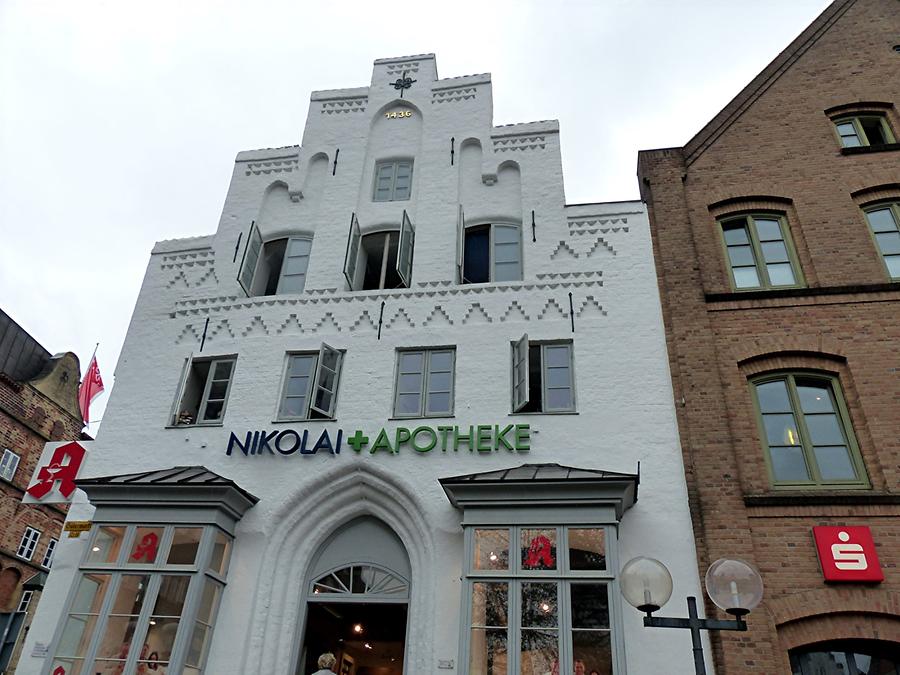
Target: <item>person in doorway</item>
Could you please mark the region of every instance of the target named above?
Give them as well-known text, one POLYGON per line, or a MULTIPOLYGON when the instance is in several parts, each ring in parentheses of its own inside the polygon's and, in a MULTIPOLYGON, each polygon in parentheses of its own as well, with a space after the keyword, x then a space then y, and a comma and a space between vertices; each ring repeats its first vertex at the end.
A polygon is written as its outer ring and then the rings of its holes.
POLYGON ((574 675, 585 675, 586 671, 586 667, 584 661, 577 659, 574 663, 574 675))
POLYGON ((590 675, 600 675, 599 671, 595 670, 591 670, 590 675))
POLYGON ((337 663, 336 657, 330 652, 323 653, 318 659, 317 664, 320 669, 311 675, 332 675, 336 672, 335 668, 337 663))

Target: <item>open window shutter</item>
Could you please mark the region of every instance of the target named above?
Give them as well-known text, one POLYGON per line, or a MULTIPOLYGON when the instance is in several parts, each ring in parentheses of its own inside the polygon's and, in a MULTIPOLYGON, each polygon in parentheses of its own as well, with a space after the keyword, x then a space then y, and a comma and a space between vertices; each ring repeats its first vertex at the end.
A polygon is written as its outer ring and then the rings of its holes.
POLYGON ((519 412, 529 401, 529 347, 528 336, 526 333, 519 341, 514 344, 512 356, 513 361, 512 366, 512 396, 513 412, 519 412))
POLYGON ((352 213, 351 220, 343 271, 351 290, 355 290, 354 285, 354 279, 356 271, 359 248, 361 237, 360 227, 355 213, 352 213))
POLYGON ((180 378, 179 383, 170 413, 169 425, 176 425, 178 421, 178 416, 181 412, 179 408, 181 404, 184 393, 185 386, 193 360, 193 350, 186 358, 184 362, 180 378))
POLYGON ((320 349, 315 378, 315 384, 312 398, 309 408, 327 417, 332 418, 334 413, 342 363, 342 353, 322 342, 320 349))
POLYGON ((457 239, 456 266, 457 264, 457 283, 462 284, 464 280, 463 273, 463 265, 465 238, 465 219, 462 205, 460 203, 458 210, 457 239))
POLYGON ((396 270, 407 289, 411 286, 412 263, 415 233, 415 231, 408 217, 406 210, 403 211, 400 233, 396 266, 396 270))
POLYGON ((238 273, 237 280, 249 298, 251 294, 251 286, 254 274, 259 258, 262 246, 262 239, 258 229, 255 225, 255 220, 251 225, 240 267, 238 273))

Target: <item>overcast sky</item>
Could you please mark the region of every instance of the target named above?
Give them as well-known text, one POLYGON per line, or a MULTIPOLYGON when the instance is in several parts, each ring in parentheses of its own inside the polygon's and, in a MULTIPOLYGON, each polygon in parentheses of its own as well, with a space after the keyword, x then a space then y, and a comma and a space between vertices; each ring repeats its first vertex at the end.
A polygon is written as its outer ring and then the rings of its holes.
POLYGON ((0 306, 51 352, 75 351, 85 369, 95 344, 107 391, 92 405, 92 418, 100 419, 113 381, 114 368, 154 241, 214 233, 238 150, 299 144, 311 90, 368 85, 374 58, 436 52, 439 77, 492 72, 495 124, 559 119, 568 203, 637 198, 636 154, 639 149, 683 145, 829 4, 824 0, 658 0, 401 2, 166 0, 140 3, 127 0, 0 0, 0 306))

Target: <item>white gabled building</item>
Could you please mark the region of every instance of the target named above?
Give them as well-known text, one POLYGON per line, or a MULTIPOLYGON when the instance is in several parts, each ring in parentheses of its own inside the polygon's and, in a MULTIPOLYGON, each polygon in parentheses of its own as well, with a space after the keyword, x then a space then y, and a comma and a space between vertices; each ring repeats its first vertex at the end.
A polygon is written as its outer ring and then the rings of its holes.
POLYGON ((433 54, 376 60, 370 87, 313 92, 302 145, 239 153, 217 231, 207 236, 159 242, 154 248, 116 373, 116 383, 69 519, 93 521, 91 533, 62 540, 18 673, 64 675, 107 673, 309 674, 323 652, 334 652, 339 672, 354 675, 687 673, 694 665, 686 633, 643 628, 640 615, 621 601, 616 579, 622 562, 638 554, 661 558, 673 572, 676 598, 700 593, 645 207, 639 201, 565 205, 557 121, 494 126, 489 74, 438 79, 433 54))

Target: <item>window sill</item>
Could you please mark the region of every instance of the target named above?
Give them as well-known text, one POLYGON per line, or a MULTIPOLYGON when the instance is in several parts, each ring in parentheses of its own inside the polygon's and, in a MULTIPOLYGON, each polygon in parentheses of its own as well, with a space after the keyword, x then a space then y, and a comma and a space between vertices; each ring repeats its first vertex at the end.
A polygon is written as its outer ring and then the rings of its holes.
POLYGON ((393 416, 388 418, 389 421, 402 421, 425 420, 431 420, 454 419, 456 418, 455 414, 447 414, 449 415, 427 416, 423 416, 401 417, 393 416))
POLYGON ((867 146, 849 147, 841 148, 841 155, 847 155, 866 154, 870 153, 900 150, 900 143, 887 143, 889 144, 871 145, 867 146))
POLYGON ((224 421, 215 423, 192 424, 167 425, 163 428, 168 429, 190 429, 207 428, 224 427, 224 421))
POLYGON ((819 287, 802 287, 779 289, 770 289, 747 291, 734 291, 714 293, 706 293, 704 297, 707 303, 751 299, 790 298, 880 292, 900 291, 900 280, 885 283, 819 287))
POLYGON ((298 418, 294 419, 275 419, 270 421, 271 424, 295 424, 299 423, 306 424, 312 422, 312 423, 331 422, 337 422, 336 418, 298 418))
POLYGON ((900 494, 882 493, 876 493, 865 487, 850 487, 843 489, 828 489, 792 490, 791 492, 744 495, 744 506, 810 506, 833 505, 857 505, 900 504, 900 494))
POLYGON ((508 416, 524 416, 547 415, 577 415, 581 414, 577 411, 539 411, 537 412, 513 412, 508 414, 508 416))

